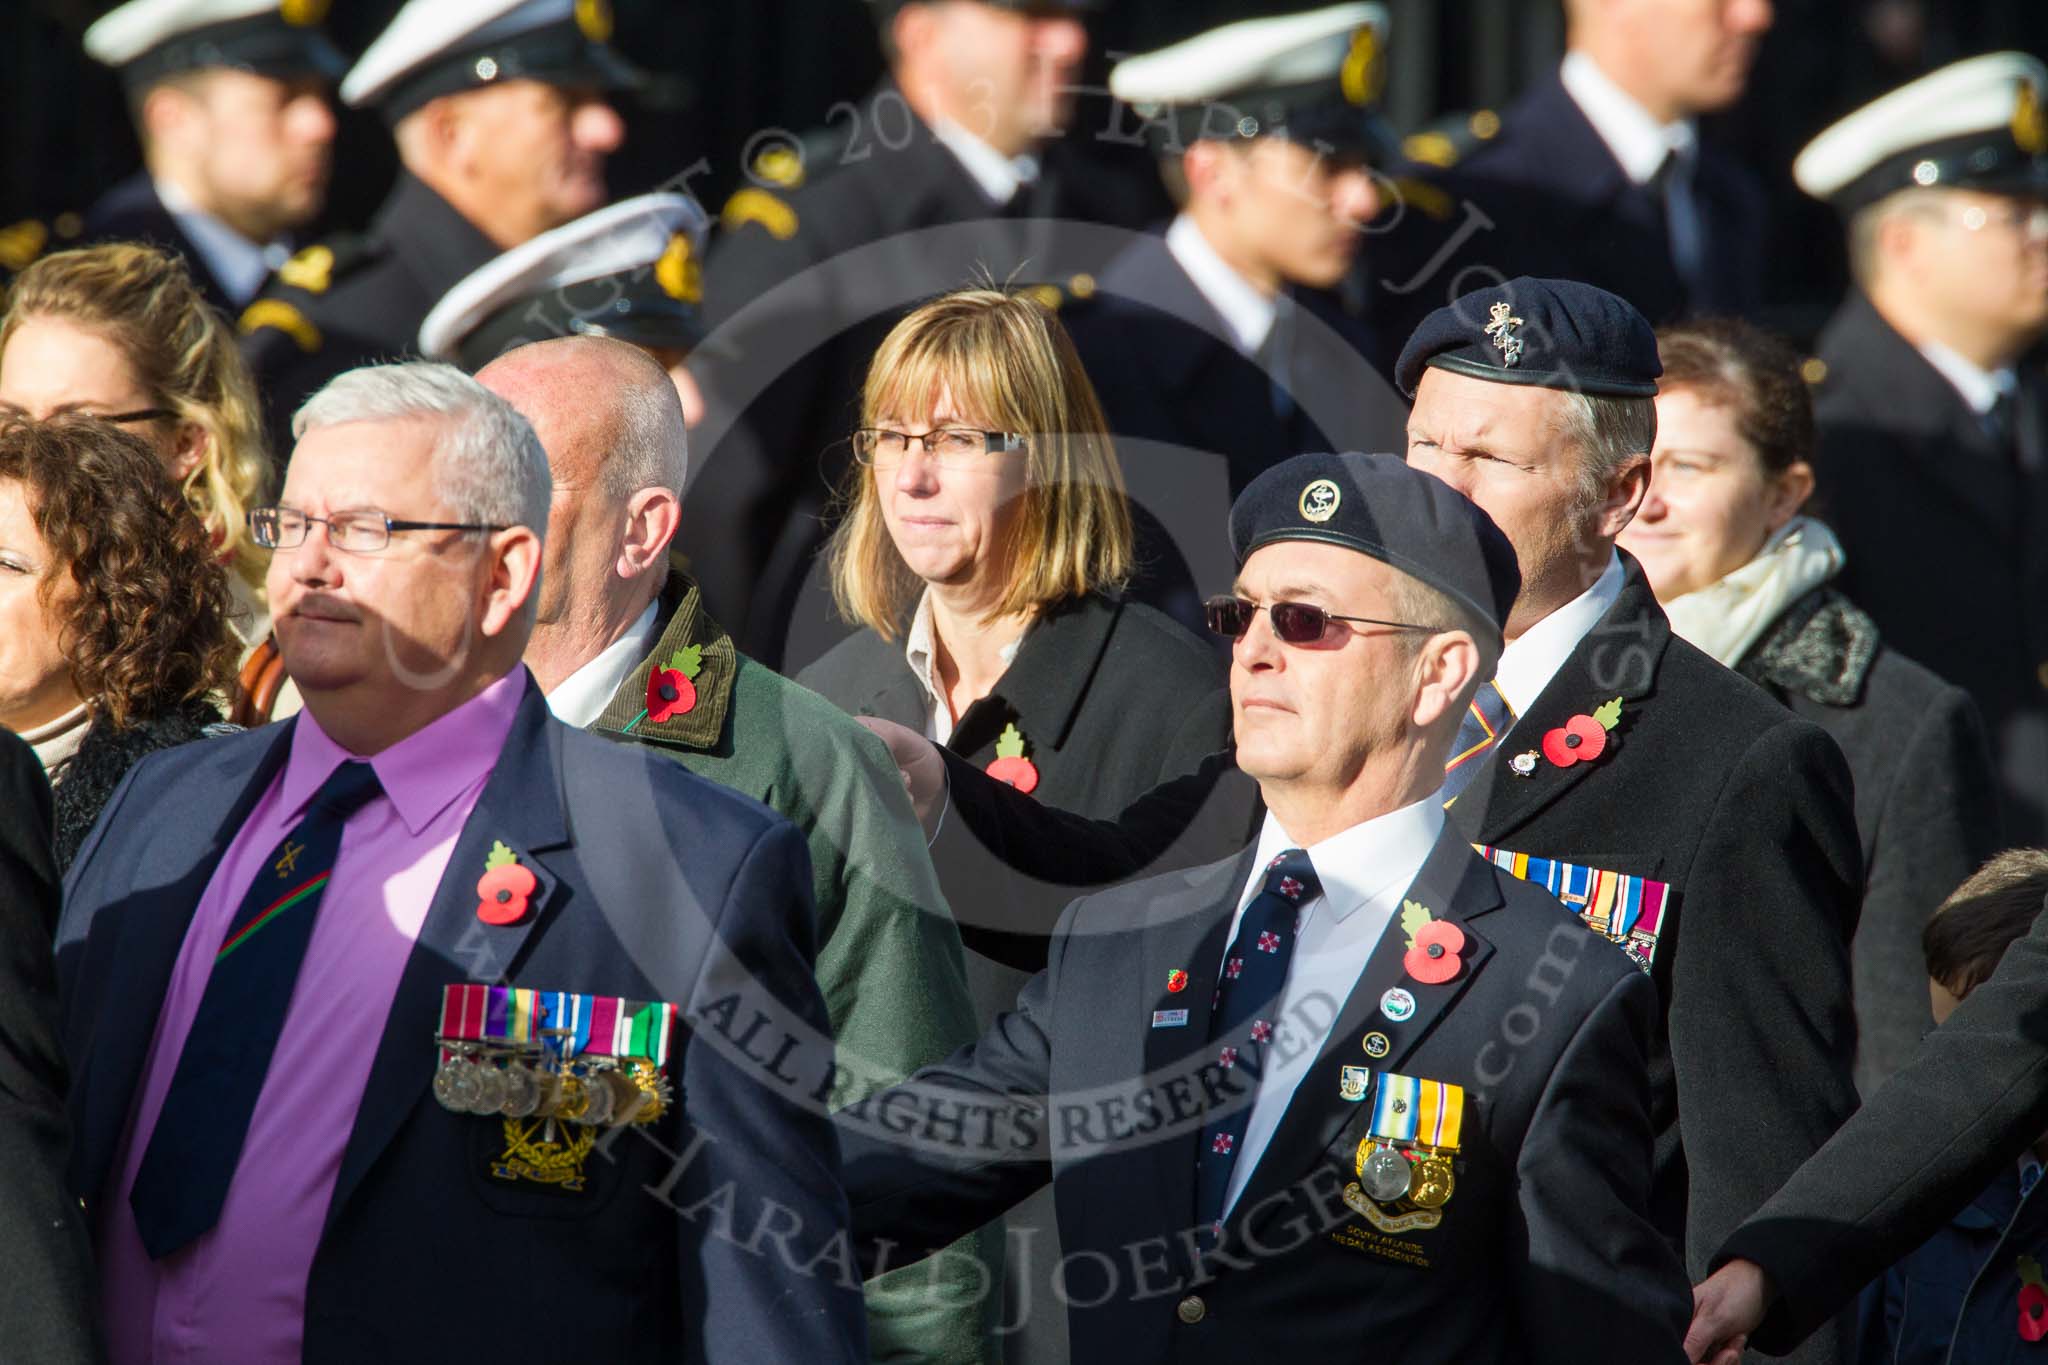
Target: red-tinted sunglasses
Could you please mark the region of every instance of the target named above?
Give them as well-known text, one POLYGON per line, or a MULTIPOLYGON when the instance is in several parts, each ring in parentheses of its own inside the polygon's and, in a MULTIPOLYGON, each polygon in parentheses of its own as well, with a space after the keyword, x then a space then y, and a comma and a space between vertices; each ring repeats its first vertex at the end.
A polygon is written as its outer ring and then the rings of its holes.
MULTIPOLYGON (((1300 602, 1278 601, 1265 605, 1274 634, 1283 642, 1294 645, 1313 644, 1324 638, 1331 621, 1371 624, 1406 630, 1437 631, 1440 627, 1331 613, 1317 606, 1300 602)), ((1230 639, 1243 638, 1261 605, 1242 598, 1227 595, 1210 598, 1205 603, 1206 624, 1212 632, 1230 639)))

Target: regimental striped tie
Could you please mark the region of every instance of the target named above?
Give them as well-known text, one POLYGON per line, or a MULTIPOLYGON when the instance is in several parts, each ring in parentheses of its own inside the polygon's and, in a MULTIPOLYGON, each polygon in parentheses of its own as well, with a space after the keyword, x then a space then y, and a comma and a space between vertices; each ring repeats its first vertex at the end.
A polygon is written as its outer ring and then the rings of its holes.
POLYGON ((142 1243, 153 1258, 162 1260, 216 1225, 277 1041, 321 899, 329 883, 346 820, 382 790, 369 763, 343 762, 314 795, 305 816, 269 854, 224 935, 129 1197, 142 1243))
POLYGON ((1202 1132, 1197 1171, 1199 1225, 1203 1249, 1213 1248, 1220 1231, 1226 1196, 1257 1090, 1267 1066, 1266 1046, 1274 1037, 1302 904, 1319 894, 1319 883, 1307 852, 1299 848, 1285 850, 1270 862, 1262 889, 1246 907, 1220 976, 1210 1035, 1220 1089, 1235 1093, 1223 1111, 1208 1120, 1202 1132))
POLYGON ((1494 680, 1490 679, 1480 686, 1462 720, 1446 765, 1443 789, 1444 804, 1448 806, 1460 795, 1483 765, 1487 756, 1515 721, 1516 715, 1494 680))

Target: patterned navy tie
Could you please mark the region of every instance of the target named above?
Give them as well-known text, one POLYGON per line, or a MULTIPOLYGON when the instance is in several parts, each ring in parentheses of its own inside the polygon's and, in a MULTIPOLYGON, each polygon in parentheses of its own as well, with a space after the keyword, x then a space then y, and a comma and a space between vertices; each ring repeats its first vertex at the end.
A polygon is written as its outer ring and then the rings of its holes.
POLYGON ((238 908, 219 948, 129 1197, 142 1242, 152 1258, 163 1259, 216 1225, 274 1051, 319 904, 330 879, 346 820, 382 789, 369 763, 345 761, 315 794, 304 817, 270 854, 238 908))
POLYGON ((1443 789, 1444 805, 1449 806, 1463 791, 1483 765, 1487 756, 1514 722, 1517 716, 1493 680, 1488 680, 1479 688, 1462 719, 1446 767, 1443 789))
MULTIPOLYGON (((1215 1064, 1227 1072, 1237 1068, 1241 1058, 1258 1077, 1265 1073, 1264 1047, 1273 1037, 1295 940, 1300 903, 1317 894, 1319 884, 1307 853, 1299 848, 1284 850, 1269 863, 1263 888, 1247 906, 1225 960, 1212 1017, 1210 1034, 1215 1064)), ((1204 1249, 1213 1247, 1221 1226, 1225 1198, 1256 1093, 1255 1080, 1247 1093, 1205 1125, 1198 1160, 1198 1209, 1204 1249)))

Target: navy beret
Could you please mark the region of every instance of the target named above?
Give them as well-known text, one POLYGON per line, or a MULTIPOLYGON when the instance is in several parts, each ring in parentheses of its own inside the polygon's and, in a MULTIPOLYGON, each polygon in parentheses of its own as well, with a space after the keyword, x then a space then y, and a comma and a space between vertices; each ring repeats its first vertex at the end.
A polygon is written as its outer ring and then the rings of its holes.
POLYGON ((1469 293, 1425 317, 1403 349, 1394 372, 1399 388, 1412 399, 1425 366, 1484 380, 1537 386, 1605 397, 1655 397, 1661 369, 1652 325, 1633 305, 1612 293, 1580 282, 1519 277, 1498 286, 1469 293))
POLYGON ((1522 580, 1511 542, 1482 509, 1442 481, 1389 454, 1302 454, 1265 470, 1236 499, 1229 518, 1232 548, 1240 566, 1259 547, 1281 541, 1312 541, 1352 548, 1451 596, 1483 620, 1504 628, 1522 580))

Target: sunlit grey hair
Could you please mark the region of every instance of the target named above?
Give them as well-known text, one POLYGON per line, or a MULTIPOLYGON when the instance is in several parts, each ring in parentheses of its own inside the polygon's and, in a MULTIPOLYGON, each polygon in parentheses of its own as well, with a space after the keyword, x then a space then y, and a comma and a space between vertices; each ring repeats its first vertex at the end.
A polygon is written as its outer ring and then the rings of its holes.
POLYGON ((1657 429, 1654 398, 1592 396, 1566 390, 1561 419, 1564 435, 1579 452, 1579 492, 1581 507, 1590 507, 1604 499, 1612 476, 1632 457, 1650 455, 1657 429))
POLYGON ((680 497, 687 477, 688 437, 679 398, 666 373, 650 360, 645 378, 635 375, 609 395, 616 415, 615 444, 601 476, 605 493, 621 500, 644 488, 664 488, 680 497))
POLYGON ((435 489, 457 520, 503 526, 522 525, 545 537, 552 485, 546 454, 530 424, 508 403, 453 365, 417 361, 361 367, 336 376, 298 408, 291 426, 295 440, 316 429, 350 423, 429 418, 444 423, 434 447, 435 489))

